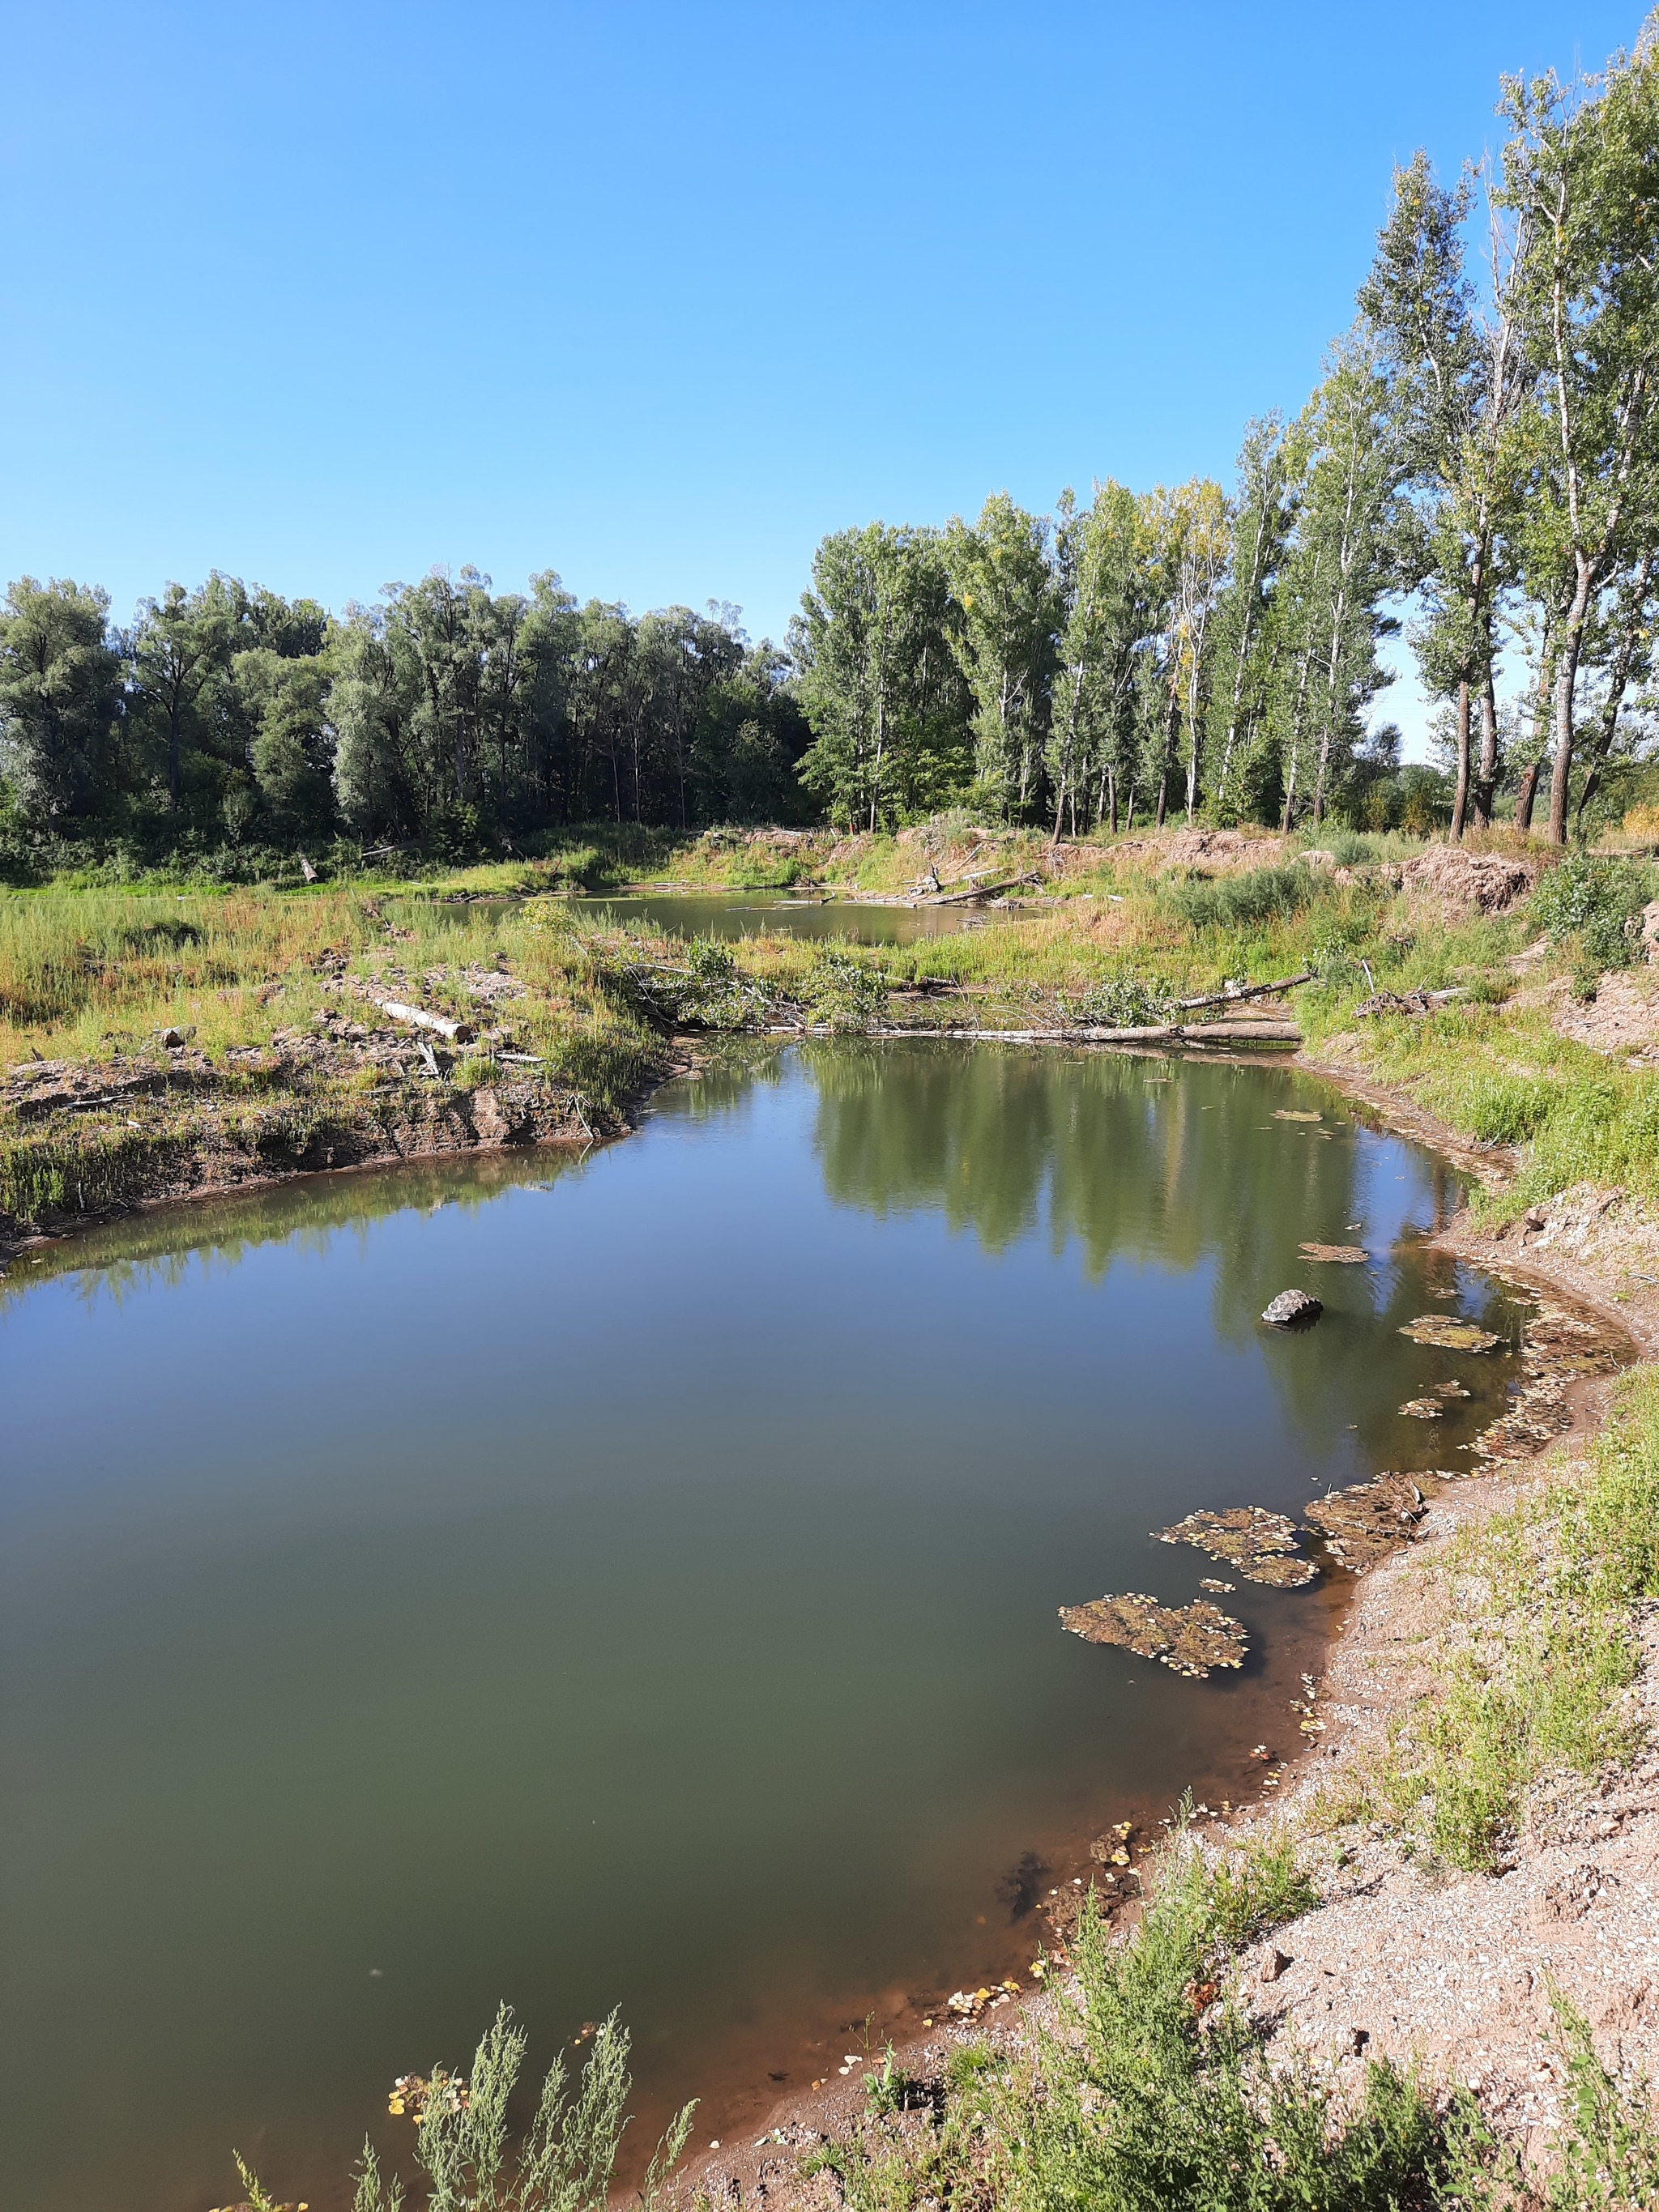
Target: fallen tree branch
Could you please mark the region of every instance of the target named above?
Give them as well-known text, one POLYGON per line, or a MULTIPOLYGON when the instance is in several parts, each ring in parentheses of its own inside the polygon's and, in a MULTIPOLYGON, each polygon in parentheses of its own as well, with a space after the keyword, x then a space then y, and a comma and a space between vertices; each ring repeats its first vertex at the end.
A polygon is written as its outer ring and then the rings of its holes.
POLYGON ((1001 882, 981 884, 969 890, 948 893, 939 897, 919 900, 918 903, 941 906, 988 899, 1024 884, 1042 882, 1042 878, 1034 872, 1028 871, 1001 882))
POLYGON ((1077 1025, 1049 1029, 1011 1030, 957 1029, 913 1033, 944 1036, 1007 1042, 1070 1042, 1103 1043, 1180 1042, 1189 1043, 1228 1042, 1301 1043, 1302 1033, 1296 1023, 1267 1020, 1264 1021, 1216 1022, 1200 1024, 1166 1024, 1113 1028, 1077 1025))
POLYGON ((1177 1009, 1186 1011, 1229 1004, 1279 993, 1313 981, 1315 970, 1305 970, 1297 975, 1276 981, 1212 995, 1178 1000, 1173 1002, 1177 1009))
POLYGON ((453 1043, 470 1042, 477 1034, 474 1025, 468 1022, 437 1014, 370 993, 366 994, 369 1003, 378 1010, 394 1019, 440 1035, 453 1043))

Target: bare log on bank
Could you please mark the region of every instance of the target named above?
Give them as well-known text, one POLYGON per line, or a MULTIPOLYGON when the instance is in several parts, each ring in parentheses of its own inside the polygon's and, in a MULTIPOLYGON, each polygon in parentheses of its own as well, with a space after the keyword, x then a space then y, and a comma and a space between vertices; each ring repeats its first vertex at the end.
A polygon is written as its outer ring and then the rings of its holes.
POLYGON ((463 1019, 456 1019, 389 999, 369 994, 369 1003, 380 1012, 394 1019, 439 1035, 452 1043, 469 1043, 476 1035, 475 1025, 463 1019))

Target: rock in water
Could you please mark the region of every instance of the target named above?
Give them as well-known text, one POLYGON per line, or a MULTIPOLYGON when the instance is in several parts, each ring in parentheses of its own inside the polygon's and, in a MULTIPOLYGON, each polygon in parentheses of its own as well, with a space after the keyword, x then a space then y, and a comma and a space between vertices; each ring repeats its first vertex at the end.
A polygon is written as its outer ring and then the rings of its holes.
POLYGON ((1300 1289, 1289 1289, 1276 1296, 1261 1314, 1261 1320, 1268 1325, 1282 1328, 1310 1325, 1319 1318, 1323 1310, 1322 1301, 1300 1289))

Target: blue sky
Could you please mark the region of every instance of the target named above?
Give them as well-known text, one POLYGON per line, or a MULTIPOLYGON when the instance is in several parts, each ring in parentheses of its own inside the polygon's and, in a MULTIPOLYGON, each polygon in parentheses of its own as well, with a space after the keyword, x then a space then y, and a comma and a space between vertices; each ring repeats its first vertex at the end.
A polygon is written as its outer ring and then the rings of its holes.
POLYGON ((1231 466, 1248 416, 1300 403, 1351 309, 1396 162, 1422 143, 1446 166, 1490 142, 1500 70, 1598 64, 1640 27, 1634 9, 1500 0, 1212 5, 22 5, 0 6, 0 568, 101 581, 124 618, 140 593, 218 568, 337 605, 438 563, 476 562, 505 588, 551 566, 583 597, 741 603, 752 633, 781 635, 821 533, 852 521, 941 520, 998 488, 1045 509, 1063 484, 1112 473, 1137 487, 1231 466))

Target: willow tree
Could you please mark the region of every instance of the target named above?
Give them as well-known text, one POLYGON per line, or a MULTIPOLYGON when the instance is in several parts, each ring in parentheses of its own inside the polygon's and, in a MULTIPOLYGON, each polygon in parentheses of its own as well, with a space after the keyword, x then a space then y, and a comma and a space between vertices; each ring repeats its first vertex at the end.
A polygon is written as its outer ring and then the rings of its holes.
POLYGON ((0 611, 0 754, 26 812, 50 824, 87 809, 109 771, 112 735, 119 702, 118 658, 109 638, 107 593, 64 579, 40 583, 27 575, 13 583, 0 611))

